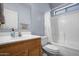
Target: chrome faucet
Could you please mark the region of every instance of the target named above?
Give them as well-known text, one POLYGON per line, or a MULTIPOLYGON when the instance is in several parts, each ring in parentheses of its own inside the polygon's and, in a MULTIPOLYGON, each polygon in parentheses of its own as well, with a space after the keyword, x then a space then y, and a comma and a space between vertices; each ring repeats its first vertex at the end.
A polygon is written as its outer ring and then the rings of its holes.
POLYGON ((22 36, 22 35, 20 31, 18 33, 19 38, 20 37, 22 36))

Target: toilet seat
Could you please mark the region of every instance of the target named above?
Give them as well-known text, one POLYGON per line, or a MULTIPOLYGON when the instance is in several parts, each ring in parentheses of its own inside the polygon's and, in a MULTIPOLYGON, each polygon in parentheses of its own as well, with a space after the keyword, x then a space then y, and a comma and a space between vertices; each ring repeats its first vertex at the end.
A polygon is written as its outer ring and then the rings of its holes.
POLYGON ((57 46, 49 44, 48 44, 44 46, 43 49, 52 54, 55 54, 59 53, 59 50, 57 46))

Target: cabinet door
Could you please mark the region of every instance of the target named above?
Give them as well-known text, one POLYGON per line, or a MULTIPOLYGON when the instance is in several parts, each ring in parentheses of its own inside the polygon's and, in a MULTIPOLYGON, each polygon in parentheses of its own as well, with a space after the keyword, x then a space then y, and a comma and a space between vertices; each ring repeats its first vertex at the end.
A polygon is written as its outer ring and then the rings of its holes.
POLYGON ((29 49, 29 56, 39 56, 40 55, 39 51, 40 52, 39 48, 32 48, 34 49, 29 49))

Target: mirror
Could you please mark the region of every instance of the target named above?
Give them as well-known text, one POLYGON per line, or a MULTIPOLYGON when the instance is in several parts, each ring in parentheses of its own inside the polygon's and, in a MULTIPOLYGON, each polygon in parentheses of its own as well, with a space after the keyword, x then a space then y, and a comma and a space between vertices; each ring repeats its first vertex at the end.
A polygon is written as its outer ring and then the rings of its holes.
POLYGON ((17 29, 18 27, 18 13, 15 11, 9 9, 5 9, 4 7, 4 12, 5 22, 4 26, 5 24, 5 28, 12 28, 17 29))
POLYGON ((5 24, 3 24, 2 23, 1 28, 4 33, 4 31, 8 31, 12 29, 10 28, 15 28, 13 29, 18 30, 18 13, 15 11, 8 9, 4 8, 4 12, 5 24))
MULTIPOLYGON (((11 28, 14 28, 16 32, 21 31, 21 32, 30 32, 29 28, 31 27, 29 25, 30 24, 30 14, 29 13, 30 11, 28 12, 28 10, 27 11, 25 7, 21 6, 20 4, 18 5, 18 4, 5 4, 5 3, 3 4, 3 10, 2 11, 0 10, 1 12, 3 12, 3 15, 4 15, 4 21, 5 23, 4 24, 1 24, 1 26, 0 26, 0 33, 2 35, 2 33, 7 33, 11 31, 11 28), (16 9, 15 7, 17 7, 16 9), (24 11, 24 12, 23 12, 24 11)), ((28 8, 27 9, 28 9, 28 8)))

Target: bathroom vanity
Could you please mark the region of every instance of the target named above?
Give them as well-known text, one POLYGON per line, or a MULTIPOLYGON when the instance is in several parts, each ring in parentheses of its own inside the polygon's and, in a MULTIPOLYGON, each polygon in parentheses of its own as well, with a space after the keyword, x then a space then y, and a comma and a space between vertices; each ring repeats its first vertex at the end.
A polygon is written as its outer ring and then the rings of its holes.
POLYGON ((13 37, 8 36, 2 37, 0 37, 0 55, 5 56, 41 56, 42 54, 41 44, 41 40, 40 36, 30 35, 24 35, 26 36, 11 38, 13 37))

